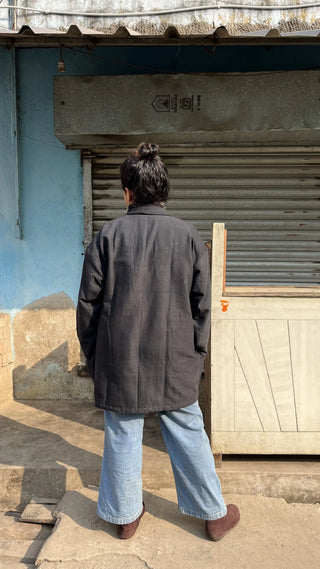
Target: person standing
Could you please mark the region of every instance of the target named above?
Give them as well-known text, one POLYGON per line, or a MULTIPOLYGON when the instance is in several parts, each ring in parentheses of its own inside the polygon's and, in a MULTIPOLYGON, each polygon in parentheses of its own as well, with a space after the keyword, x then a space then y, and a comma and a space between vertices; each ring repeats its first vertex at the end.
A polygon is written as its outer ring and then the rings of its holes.
POLYGON ((105 441, 97 510, 99 517, 118 526, 118 536, 123 539, 132 537, 145 510, 142 486, 142 439, 145 414, 157 412, 163 437, 170 457, 175 480, 179 509, 182 513, 205 520, 205 527, 208 537, 213 540, 220 539, 239 522, 240 515, 237 506, 225 504, 198 402, 198 386, 207 349, 210 324, 211 289, 207 250, 197 231, 191 224, 169 215, 164 207, 170 188, 167 170, 160 157, 158 145, 141 143, 121 165, 120 173, 125 203, 128 207, 126 215, 104 224, 86 251, 77 307, 77 333, 93 380, 96 406, 104 410, 105 426, 105 441))

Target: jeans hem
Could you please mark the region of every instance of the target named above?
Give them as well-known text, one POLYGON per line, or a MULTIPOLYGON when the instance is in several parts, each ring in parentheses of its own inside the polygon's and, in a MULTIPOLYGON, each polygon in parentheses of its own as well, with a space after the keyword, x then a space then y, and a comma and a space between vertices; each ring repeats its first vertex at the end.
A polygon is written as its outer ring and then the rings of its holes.
POLYGON ((227 509, 226 507, 221 511, 216 514, 202 514, 197 512, 193 512, 185 509, 179 506, 178 507, 179 511, 183 514, 198 518, 203 520, 210 521, 219 519, 223 517, 227 514, 227 509))
POLYGON ((128 518, 123 517, 119 518, 113 517, 103 513, 98 507, 96 512, 98 517, 99 517, 105 521, 115 524, 119 525, 126 524, 130 523, 136 520, 141 514, 143 510, 143 506, 142 505, 137 514, 128 518))

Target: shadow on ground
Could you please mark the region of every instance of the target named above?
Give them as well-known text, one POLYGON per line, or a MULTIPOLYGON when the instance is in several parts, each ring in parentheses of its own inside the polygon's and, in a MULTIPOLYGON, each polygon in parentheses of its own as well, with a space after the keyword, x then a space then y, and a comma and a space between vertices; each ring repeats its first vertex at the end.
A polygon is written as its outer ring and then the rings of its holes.
MULTIPOLYGON (((105 521, 99 518, 96 514, 98 491, 94 492, 96 499, 93 499, 81 492, 75 490, 67 493, 66 500, 63 499, 59 506, 59 510, 63 511, 63 515, 68 516, 76 524, 87 530, 102 531, 112 537, 117 538, 117 525, 105 521)), ((144 491, 144 499, 146 510, 148 514, 175 526, 201 539, 206 539, 204 532, 204 522, 202 520, 181 514, 178 510, 176 502, 169 500, 150 491, 144 491)), ((93 491, 88 492, 92 495, 93 491)))

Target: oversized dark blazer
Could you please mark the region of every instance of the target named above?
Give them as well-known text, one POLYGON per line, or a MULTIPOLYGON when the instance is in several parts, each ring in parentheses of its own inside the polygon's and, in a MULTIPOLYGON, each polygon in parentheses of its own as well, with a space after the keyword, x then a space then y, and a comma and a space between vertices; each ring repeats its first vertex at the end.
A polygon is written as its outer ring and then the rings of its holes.
POLYGON ((127 215, 104 224, 86 251, 77 309, 77 326, 78 336, 95 385, 95 402, 97 407, 123 413, 144 413, 182 408, 194 403, 198 396, 198 385, 207 348, 210 322, 210 280, 207 250, 198 233, 191 224, 169 215, 161 205, 153 204, 138 207, 130 206, 127 215))

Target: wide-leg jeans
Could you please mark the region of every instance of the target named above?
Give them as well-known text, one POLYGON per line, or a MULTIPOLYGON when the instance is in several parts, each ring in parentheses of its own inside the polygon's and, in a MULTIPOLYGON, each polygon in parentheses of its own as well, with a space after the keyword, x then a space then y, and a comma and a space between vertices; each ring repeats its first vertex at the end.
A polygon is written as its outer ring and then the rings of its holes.
MULTIPOLYGON (((215 465, 208 438, 204 429, 202 413, 197 402, 190 406, 172 411, 163 411, 158 413, 162 433, 170 458, 175 480, 179 509, 182 513, 206 520, 214 520, 226 516, 227 510, 221 491, 220 482, 215 469, 215 465)), ((105 410, 105 441, 98 500, 97 515, 106 521, 116 524, 127 524, 138 518, 142 512, 143 499, 142 490, 142 443, 144 419, 144 414, 123 414, 105 410)))

